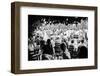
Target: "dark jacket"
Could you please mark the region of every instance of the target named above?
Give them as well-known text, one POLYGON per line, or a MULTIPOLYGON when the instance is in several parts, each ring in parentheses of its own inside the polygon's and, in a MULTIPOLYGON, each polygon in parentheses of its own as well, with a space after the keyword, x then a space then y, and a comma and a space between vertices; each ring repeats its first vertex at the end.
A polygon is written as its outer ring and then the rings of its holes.
POLYGON ((80 46, 79 48, 78 46, 78 50, 79 54, 78 52, 78 58, 88 58, 88 48, 84 46, 80 46))
POLYGON ((52 55, 53 54, 53 50, 52 45, 45 45, 43 48, 43 54, 48 54, 52 55))

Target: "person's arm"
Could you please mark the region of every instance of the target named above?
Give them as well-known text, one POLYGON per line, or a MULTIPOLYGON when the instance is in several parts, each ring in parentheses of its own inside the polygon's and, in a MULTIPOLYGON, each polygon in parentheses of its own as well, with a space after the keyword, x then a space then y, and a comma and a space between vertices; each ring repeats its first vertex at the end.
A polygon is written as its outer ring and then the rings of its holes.
POLYGON ((53 56, 55 59, 55 51, 54 47, 52 47, 53 49, 53 56))
POLYGON ((66 49, 65 52, 66 56, 70 59, 71 59, 71 56, 69 52, 68 53, 68 49, 66 49))

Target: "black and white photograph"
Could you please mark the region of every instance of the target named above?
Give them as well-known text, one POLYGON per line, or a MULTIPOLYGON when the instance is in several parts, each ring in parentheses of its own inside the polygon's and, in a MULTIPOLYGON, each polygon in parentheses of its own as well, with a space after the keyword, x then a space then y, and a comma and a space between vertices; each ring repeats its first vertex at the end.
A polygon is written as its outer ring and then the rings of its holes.
POLYGON ((98 33, 97 27, 98 29, 97 24, 98 19, 97 16, 97 7, 91 6, 71 5, 50 4, 45 3, 17 2, 15 2, 11 4, 11 8, 12 12, 11 18, 11 39, 11 68, 12 72, 16 74, 33 73, 53 72, 64 71, 84 70, 91 69, 97 69, 97 58, 98 54, 97 47, 97 31, 98 33))
POLYGON ((73 59, 87 59, 88 57, 88 17, 68 16, 63 16, 41 15, 28 15, 28 61, 34 61, 51 60, 56 60, 73 59))

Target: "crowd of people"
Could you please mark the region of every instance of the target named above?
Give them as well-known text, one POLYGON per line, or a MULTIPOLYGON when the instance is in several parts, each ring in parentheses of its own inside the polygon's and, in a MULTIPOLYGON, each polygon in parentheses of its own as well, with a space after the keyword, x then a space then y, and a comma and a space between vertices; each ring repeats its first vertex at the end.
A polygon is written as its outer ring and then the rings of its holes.
POLYGON ((45 24, 41 26, 36 28, 32 33, 32 35, 33 36, 29 37, 28 42, 28 60, 56 60, 69 59, 73 59, 88 58, 88 35, 87 30, 86 28, 76 29, 77 28, 76 24, 68 25, 74 27, 72 30, 72 27, 71 28, 70 30, 67 25, 66 27, 64 24, 58 23, 60 24, 49 24, 45 26, 45 24))

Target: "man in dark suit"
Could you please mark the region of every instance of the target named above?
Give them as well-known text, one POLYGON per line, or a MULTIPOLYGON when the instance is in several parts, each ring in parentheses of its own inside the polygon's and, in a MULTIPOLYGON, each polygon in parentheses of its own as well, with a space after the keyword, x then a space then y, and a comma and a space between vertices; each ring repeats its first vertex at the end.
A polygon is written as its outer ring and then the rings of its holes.
POLYGON ((88 58, 88 49, 84 44, 84 40, 81 40, 81 44, 78 48, 78 58, 88 58))

